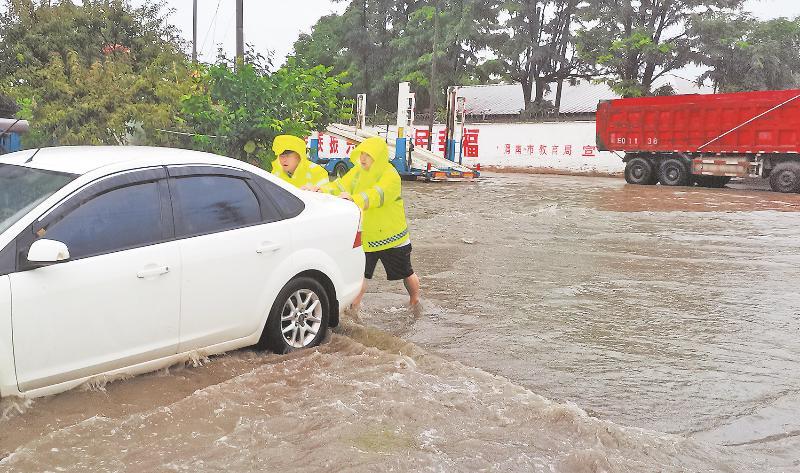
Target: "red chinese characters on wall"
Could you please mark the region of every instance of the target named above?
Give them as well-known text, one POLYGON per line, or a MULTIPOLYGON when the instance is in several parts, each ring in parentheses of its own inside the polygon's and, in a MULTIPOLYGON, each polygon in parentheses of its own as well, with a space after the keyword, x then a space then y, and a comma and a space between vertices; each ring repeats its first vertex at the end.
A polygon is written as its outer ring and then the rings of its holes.
POLYGON ((438 133, 438 150, 441 152, 445 152, 446 148, 447 137, 447 133, 446 130, 440 130, 438 133))
POLYGON ((479 129, 465 129, 463 139, 463 156, 467 158, 477 158, 479 153, 478 141, 479 133, 479 129))
MULTIPOLYGON (((526 144, 528 145, 509 143, 505 143, 501 148, 505 156, 516 155, 526 155, 532 157, 540 157, 551 156, 556 157, 560 156, 567 157, 574 156, 575 145, 571 144, 526 144)), ((598 157, 597 146, 586 145, 578 148, 582 150, 581 157, 588 158, 598 157)))
POLYGON ((428 129, 414 129, 414 145, 421 147, 427 147, 430 137, 430 133, 428 129))

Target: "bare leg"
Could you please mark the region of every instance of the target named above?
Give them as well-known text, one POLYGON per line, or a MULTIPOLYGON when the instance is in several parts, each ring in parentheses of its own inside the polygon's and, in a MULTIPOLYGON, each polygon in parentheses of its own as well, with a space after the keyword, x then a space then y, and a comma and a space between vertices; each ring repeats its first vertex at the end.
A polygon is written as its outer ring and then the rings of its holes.
POLYGON ((418 277, 415 273, 403 280, 405 286, 408 292, 410 298, 409 303, 410 307, 416 306, 420 301, 420 282, 418 277))
POLYGON ((350 306, 350 309, 357 311, 360 307, 364 295, 365 295, 367 288, 367 284, 366 279, 362 279, 362 285, 361 289, 359 293, 350 306))

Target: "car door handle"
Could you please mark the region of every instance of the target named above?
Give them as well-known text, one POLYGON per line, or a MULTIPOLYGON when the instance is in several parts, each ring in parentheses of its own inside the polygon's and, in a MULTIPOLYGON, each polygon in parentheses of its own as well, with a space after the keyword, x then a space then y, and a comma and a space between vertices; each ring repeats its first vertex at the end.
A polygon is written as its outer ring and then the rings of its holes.
POLYGON ((272 253, 276 252, 280 249, 280 245, 272 243, 263 243, 255 250, 259 254, 272 253))
POLYGON ((169 266, 161 266, 157 267, 148 265, 148 266, 141 270, 137 273, 137 277, 141 279, 158 276, 165 274, 169 272, 169 266))

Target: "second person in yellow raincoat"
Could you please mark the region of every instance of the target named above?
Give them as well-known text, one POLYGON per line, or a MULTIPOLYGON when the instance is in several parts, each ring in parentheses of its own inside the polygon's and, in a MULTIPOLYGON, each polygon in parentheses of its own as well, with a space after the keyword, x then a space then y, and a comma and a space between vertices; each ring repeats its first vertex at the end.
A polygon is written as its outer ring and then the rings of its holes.
POLYGON ((311 162, 307 157, 305 140, 291 135, 280 135, 275 138, 272 148, 277 158, 272 162, 272 173, 298 188, 315 188, 327 184, 329 180, 328 172, 323 167, 311 162))
MULTIPOLYGON (((321 187, 320 191, 339 196, 352 201, 362 209, 362 243, 366 256, 365 279, 371 279, 378 261, 382 262, 389 280, 403 280, 409 295, 409 304, 414 307, 419 303, 420 291, 419 279, 411 265, 411 244, 401 191, 401 178, 390 162, 388 147, 382 138, 369 138, 354 148, 349 158, 355 167, 341 178, 321 187)), ((366 280, 361 292, 352 305, 358 307, 366 290, 366 280)))

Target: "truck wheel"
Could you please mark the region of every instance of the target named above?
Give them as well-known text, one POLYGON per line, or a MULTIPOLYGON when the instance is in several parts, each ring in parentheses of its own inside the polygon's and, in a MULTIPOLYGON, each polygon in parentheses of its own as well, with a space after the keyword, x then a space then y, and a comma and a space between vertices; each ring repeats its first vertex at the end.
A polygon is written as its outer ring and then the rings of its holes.
POLYGON ((652 163, 650 160, 640 157, 636 157, 627 162, 624 173, 626 182, 630 184, 647 185, 652 185, 656 183, 656 174, 652 163))
POLYGON ((334 171, 334 175, 336 178, 340 178, 344 176, 348 171, 348 168, 346 164, 342 162, 335 164, 334 171))
POLYGON ((769 177, 770 185, 773 191, 785 193, 800 192, 800 163, 792 162, 784 162, 775 166, 772 170, 769 177))
POLYGON ((662 185, 669 186, 685 186, 689 185, 690 179, 690 173, 683 161, 675 158, 669 158, 662 163, 659 169, 659 181, 662 185))

